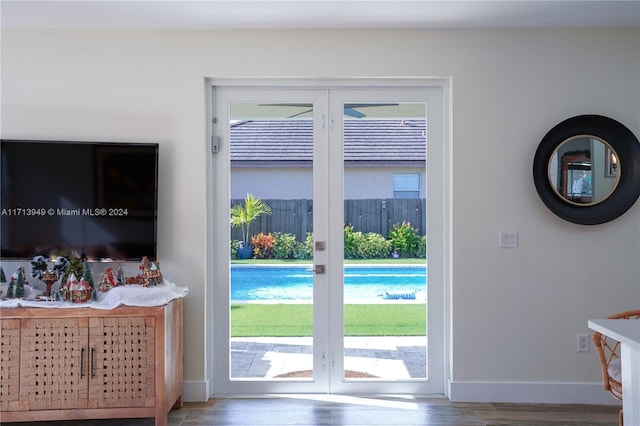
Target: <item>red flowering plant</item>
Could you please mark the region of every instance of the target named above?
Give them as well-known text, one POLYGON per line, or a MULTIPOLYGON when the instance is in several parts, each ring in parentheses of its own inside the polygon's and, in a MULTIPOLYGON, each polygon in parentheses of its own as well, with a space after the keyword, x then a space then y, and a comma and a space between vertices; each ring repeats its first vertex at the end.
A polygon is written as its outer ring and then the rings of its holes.
POLYGON ((253 253, 255 258, 264 259, 269 259, 273 258, 273 250, 275 245, 276 239, 271 233, 265 234, 262 232, 252 237, 251 242, 253 246, 253 253))

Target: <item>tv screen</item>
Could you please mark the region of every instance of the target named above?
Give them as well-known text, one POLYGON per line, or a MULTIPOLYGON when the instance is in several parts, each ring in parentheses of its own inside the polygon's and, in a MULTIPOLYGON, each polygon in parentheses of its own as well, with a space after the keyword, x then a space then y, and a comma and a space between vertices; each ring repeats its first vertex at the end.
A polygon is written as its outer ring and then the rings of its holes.
POLYGON ((118 261, 135 261, 145 256, 152 260, 156 260, 157 238, 158 144, 44 141, 0 140, 0 181, 1 195, 0 206, 1 258, 9 260, 28 260, 39 254, 49 257, 85 255, 89 261, 113 260, 118 261))

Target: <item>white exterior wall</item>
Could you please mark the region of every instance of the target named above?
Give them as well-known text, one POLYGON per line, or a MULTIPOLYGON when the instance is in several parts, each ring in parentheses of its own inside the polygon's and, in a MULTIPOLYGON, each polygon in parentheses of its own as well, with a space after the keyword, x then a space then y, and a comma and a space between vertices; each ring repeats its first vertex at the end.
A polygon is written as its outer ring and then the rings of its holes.
MULTIPOLYGON (((308 199, 312 197, 312 177, 310 169, 296 168, 234 168, 231 174, 231 199, 243 199, 248 192, 262 199, 308 199)), ((345 170, 345 190, 344 195, 345 199, 368 199, 393 198, 393 173, 422 173, 422 169, 352 168, 345 170)), ((424 197, 425 190, 421 186, 421 197, 424 197)))
POLYGON ((610 29, 335 31, 62 31, 2 29, 1 132, 2 138, 34 138, 159 141, 160 145, 159 256, 166 277, 191 289, 185 305, 185 400, 201 400, 207 396, 207 344, 211 328, 204 311, 212 288, 205 271, 211 254, 207 252, 207 219, 212 214, 228 215, 228 206, 207 208, 207 190, 206 77, 373 77, 434 76, 451 78, 450 166, 452 199, 451 282, 445 283, 447 295, 447 346, 451 398, 458 400, 577 402, 610 401, 601 388, 596 353, 576 353, 576 333, 588 333, 587 320, 640 306, 640 202, 614 222, 597 226, 575 226, 552 215, 538 198, 530 175, 536 145, 549 129, 567 117, 587 113, 603 114, 619 120, 640 136, 640 30, 610 29), (518 230, 518 249, 498 249, 498 230, 518 230))
POLYGON ((247 193, 251 194, 262 199, 308 199, 312 198, 313 185, 312 184, 312 171, 308 168, 234 168, 231 174, 231 190, 230 194, 232 199, 244 199, 247 193))
POLYGON ((393 178, 395 173, 420 173, 421 179, 420 198, 425 197, 424 182, 424 169, 415 169, 359 168, 345 169, 345 182, 344 199, 365 199, 394 198, 393 178))

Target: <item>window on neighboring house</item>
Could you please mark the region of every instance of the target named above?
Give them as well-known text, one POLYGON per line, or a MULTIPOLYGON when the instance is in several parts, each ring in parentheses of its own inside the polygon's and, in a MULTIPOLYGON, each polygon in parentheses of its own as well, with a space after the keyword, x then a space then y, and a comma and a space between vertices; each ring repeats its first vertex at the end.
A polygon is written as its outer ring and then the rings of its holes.
POLYGON ((395 173, 393 179, 393 194, 394 198, 420 198, 420 173, 395 173))

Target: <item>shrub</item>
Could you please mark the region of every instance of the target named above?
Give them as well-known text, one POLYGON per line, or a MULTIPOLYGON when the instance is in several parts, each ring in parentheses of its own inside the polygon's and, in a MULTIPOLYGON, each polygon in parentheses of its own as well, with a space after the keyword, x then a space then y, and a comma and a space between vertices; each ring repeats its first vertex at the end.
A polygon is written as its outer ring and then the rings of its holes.
POLYGON ((427 238, 428 237, 424 236, 420 239, 418 246, 417 255, 417 257, 422 258, 426 258, 427 250, 427 238))
POLYGON ((271 233, 265 234, 262 232, 252 237, 251 242, 253 246, 253 253, 255 258, 264 259, 269 259, 273 258, 273 251, 275 244, 276 239, 271 233))
POLYGON ((388 235, 388 239, 391 241, 392 249, 398 252, 401 257, 417 257, 419 249, 421 237, 419 235, 416 229, 411 226, 409 222, 404 222, 401 224, 394 224, 388 235))
POLYGON ((358 231, 354 231, 353 225, 345 225, 344 230, 344 258, 349 259, 359 258, 359 251, 360 241, 362 238, 362 233, 358 231))
POLYGON ((344 257, 348 259, 384 258, 388 257, 391 251, 391 242, 387 241, 382 235, 375 233, 369 233, 363 234, 362 232, 353 230, 353 226, 347 225, 344 229, 344 257))
POLYGON ((297 245, 302 244, 296 241, 295 235, 288 233, 274 232, 275 242, 273 249, 273 257, 277 259, 294 259, 295 257, 297 245))
POLYGON ((238 249, 240 246, 240 241, 238 240, 231 240, 230 249, 230 259, 234 260, 237 259, 237 255, 238 249))
POLYGON ((362 254, 364 258, 385 258, 389 257, 391 250, 391 242, 383 237, 382 235, 375 233, 366 233, 362 242, 362 246, 359 248, 359 252, 362 254))
POLYGON ((299 243, 296 247, 295 259, 311 259, 313 255, 314 246, 313 233, 308 232, 304 243, 299 243))

